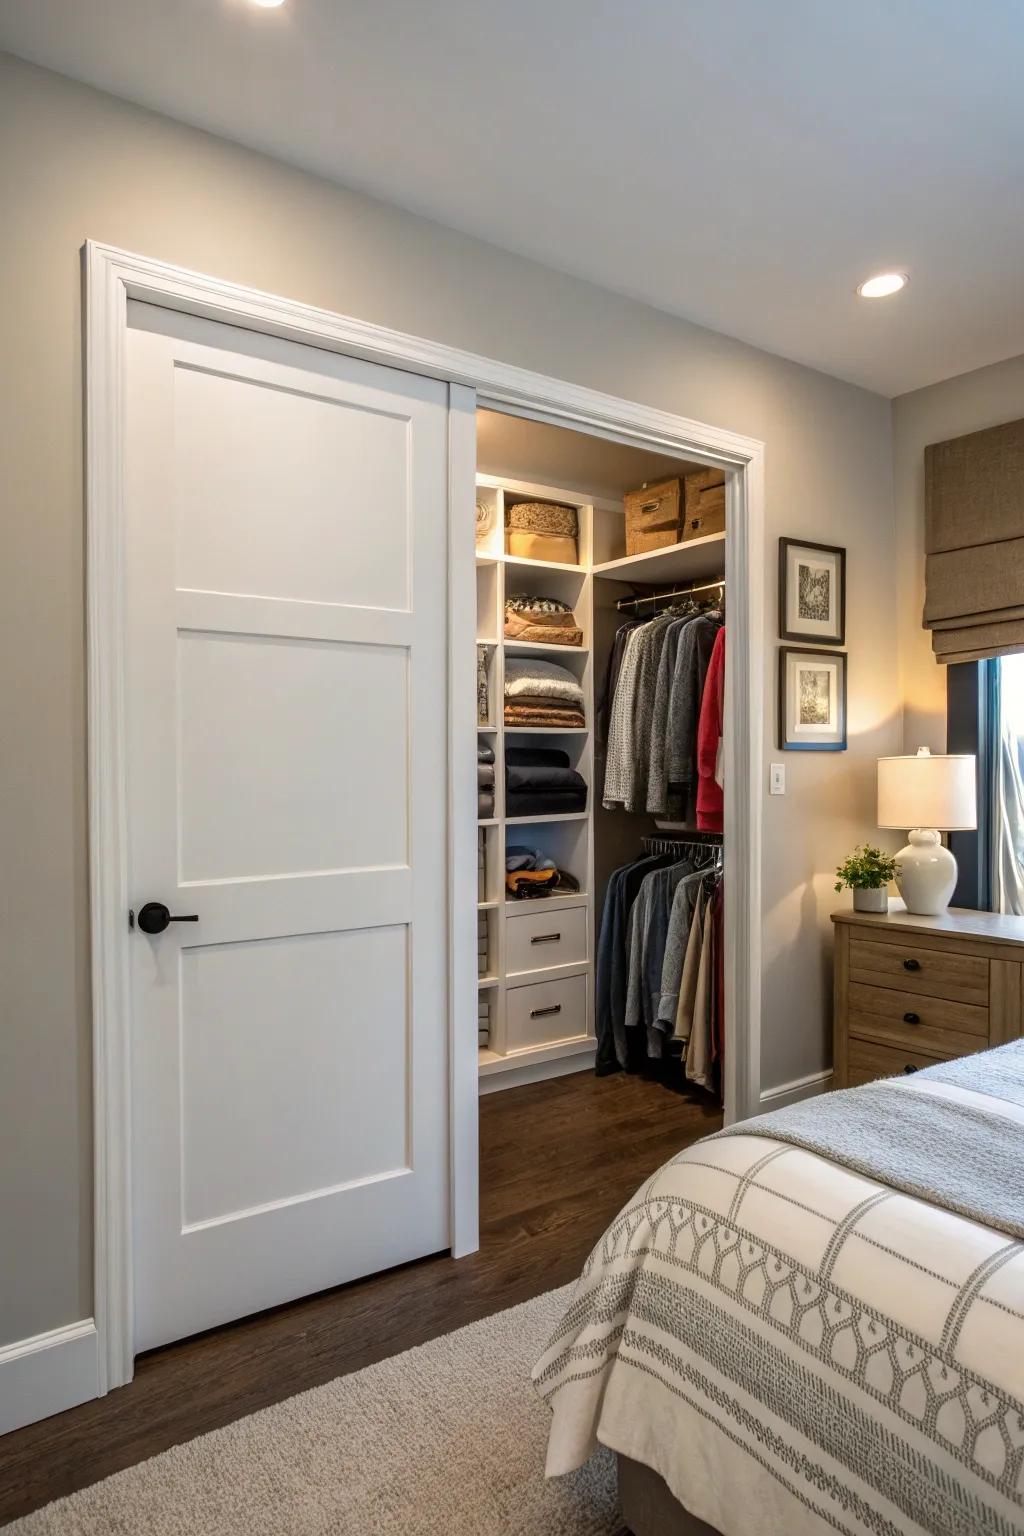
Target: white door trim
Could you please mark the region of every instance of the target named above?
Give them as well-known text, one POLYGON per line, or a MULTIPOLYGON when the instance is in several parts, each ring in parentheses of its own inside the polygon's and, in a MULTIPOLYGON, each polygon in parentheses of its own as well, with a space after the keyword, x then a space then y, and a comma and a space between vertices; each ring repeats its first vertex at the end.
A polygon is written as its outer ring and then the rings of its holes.
MULTIPOLYGON (((123 438, 127 301, 132 298, 441 379, 453 384, 451 446, 453 553, 467 540, 458 499, 472 463, 469 413, 474 392, 482 403, 693 458, 734 471, 730 478, 726 574, 730 595, 727 685, 732 703, 725 751, 730 785, 725 824, 731 871, 726 890, 726 994, 744 1046, 727 1057, 726 1110, 733 1119, 756 1112, 760 1096, 762 659, 764 446, 753 439, 429 341, 235 285, 91 241, 84 246, 88 743, 93 1036, 95 1305, 99 1394, 132 1379, 132 1249, 131 1245, 127 828, 124 719, 123 438)), ((449 966, 454 983, 451 1031, 452 1245, 456 1254, 472 1251, 477 1241, 476 1132, 476 1033, 462 1017, 467 936, 451 921, 449 966)), ((449 573, 450 685, 464 674, 473 563, 463 572, 453 559, 449 573)), ((460 712, 456 688, 449 711, 449 806, 461 812, 459 756, 472 763, 472 685, 460 712)), ((447 887, 459 888, 476 842, 473 816, 453 813, 447 887)))

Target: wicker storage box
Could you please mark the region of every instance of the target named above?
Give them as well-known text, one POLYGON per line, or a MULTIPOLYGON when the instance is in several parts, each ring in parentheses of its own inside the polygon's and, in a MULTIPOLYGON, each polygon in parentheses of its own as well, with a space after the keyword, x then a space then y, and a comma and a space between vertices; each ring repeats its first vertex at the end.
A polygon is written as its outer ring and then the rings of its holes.
POLYGON ((717 469, 706 469, 686 476, 684 482, 684 523, 682 537, 686 541, 725 531, 725 472, 717 469))
POLYGON ((624 499, 625 511, 626 555, 645 553, 725 530, 725 476, 722 470, 708 469, 695 472, 683 478, 675 477, 627 493, 624 499))
POLYGON ((627 493, 624 499, 626 550, 627 555, 641 554, 679 543, 683 536, 682 528, 684 499, 681 478, 676 477, 627 493))
POLYGON ((578 516, 575 508, 551 503, 519 502, 506 505, 506 550, 508 554, 534 561, 576 564, 578 557, 578 516))

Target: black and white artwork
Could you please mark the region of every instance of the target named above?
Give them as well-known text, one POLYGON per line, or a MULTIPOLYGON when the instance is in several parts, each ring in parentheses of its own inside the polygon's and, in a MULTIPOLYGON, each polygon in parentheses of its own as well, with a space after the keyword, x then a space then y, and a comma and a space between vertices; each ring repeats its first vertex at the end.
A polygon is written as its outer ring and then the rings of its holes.
POLYGON ((784 750, 838 751, 846 748, 846 718, 847 658, 844 652, 780 647, 778 686, 778 745, 784 750))
POLYGON ((779 614, 780 634, 783 639, 828 644, 843 644, 845 639, 845 550, 837 547, 810 545, 784 538, 779 541, 779 614))

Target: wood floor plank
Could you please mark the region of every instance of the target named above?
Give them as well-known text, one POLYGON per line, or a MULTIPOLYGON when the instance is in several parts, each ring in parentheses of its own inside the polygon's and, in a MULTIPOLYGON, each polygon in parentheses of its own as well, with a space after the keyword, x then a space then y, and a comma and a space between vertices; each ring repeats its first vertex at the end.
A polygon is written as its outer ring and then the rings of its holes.
POLYGON ((481 1101, 481 1250, 460 1262, 440 1255, 282 1307, 140 1357, 132 1384, 105 1397, 0 1439, 0 1524, 193 1437, 573 1280, 602 1231, 641 1182, 673 1153, 721 1125, 720 1110, 705 1096, 688 1099, 637 1077, 579 1074, 486 1096, 481 1101))

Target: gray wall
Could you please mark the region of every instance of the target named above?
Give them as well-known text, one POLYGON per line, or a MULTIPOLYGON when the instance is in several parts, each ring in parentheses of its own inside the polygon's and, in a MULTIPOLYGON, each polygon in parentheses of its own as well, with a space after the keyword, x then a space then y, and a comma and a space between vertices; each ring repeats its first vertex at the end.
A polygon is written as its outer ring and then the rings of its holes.
POLYGON ((921 623, 924 601, 924 485, 923 452, 926 445, 1024 417, 1024 355, 900 396, 894 403, 894 487, 897 535, 900 676, 904 713, 904 750, 913 751, 923 744, 942 752, 946 744, 946 672, 933 659, 929 635, 921 623))
POLYGON ((764 1084, 777 1085, 828 1065, 830 870, 852 844, 873 830, 873 758, 896 744, 895 585, 889 402, 462 236, 9 58, 0 58, 0 194, 5 323, 0 403, 4 474, 0 667, 4 668, 0 804, 4 913, 0 939, 3 1068, 0 1072, 0 1230, 3 1234, 0 1344, 90 1314, 90 1126, 79 246, 88 237, 459 346, 764 439, 767 445, 766 619, 764 657, 766 756, 774 754, 776 537, 813 536, 849 547, 850 750, 844 755, 791 754, 787 797, 765 800, 764 1084))

